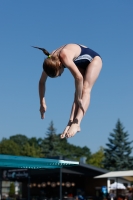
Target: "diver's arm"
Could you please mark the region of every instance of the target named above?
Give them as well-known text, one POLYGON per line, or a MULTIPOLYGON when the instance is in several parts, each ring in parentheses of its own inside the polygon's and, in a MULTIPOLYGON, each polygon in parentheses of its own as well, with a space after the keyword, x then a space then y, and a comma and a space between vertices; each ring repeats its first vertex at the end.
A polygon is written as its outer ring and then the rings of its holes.
POLYGON ((39 81, 39 92, 40 104, 40 108, 41 118, 43 119, 44 118, 44 114, 46 111, 46 105, 45 96, 46 86, 47 74, 44 72, 43 71, 39 81))
POLYGON ((68 52, 65 52, 65 49, 63 49, 60 55, 62 63, 69 69, 73 76, 75 80, 75 87, 76 91, 75 96, 79 106, 83 111, 84 113, 84 110, 82 104, 82 99, 83 83, 83 77, 81 73, 73 61, 73 57, 72 59, 71 55, 68 54, 68 52))

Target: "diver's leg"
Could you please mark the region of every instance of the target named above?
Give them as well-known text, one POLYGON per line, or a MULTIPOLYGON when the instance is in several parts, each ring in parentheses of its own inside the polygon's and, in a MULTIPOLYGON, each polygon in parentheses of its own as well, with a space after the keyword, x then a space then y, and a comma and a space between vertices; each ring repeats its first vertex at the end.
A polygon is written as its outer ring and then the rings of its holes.
POLYGON ((66 127, 61 135, 60 134, 61 139, 65 138, 65 136, 69 129, 71 125, 77 114, 78 108, 79 107, 75 99, 75 95, 74 97, 74 101, 72 107, 70 116, 69 121, 66 127))
MULTIPOLYGON (((76 97, 74 94, 74 101, 72 107, 70 116, 69 121, 66 127, 61 135, 60 134, 61 139, 65 138, 66 135, 69 129, 72 124, 74 119, 76 118, 79 107, 76 101, 76 97)), ((83 77, 84 77, 85 73, 85 70, 81 68, 79 68, 79 70, 83 77)), ((80 130, 80 126, 78 130, 79 132, 80 130)))
MULTIPOLYGON (((98 77, 102 67, 102 61, 100 57, 96 56, 93 60, 88 66, 85 73, 83 87, 82 98, 82 102, 84 109, 85 113, 86 112, 89 106, 90 102, 90 97, 92 88, 94 84, 98 77)), ((76 116, 73 122, 66 135, 66 137, 71 137, 75 135, 78 131, 80 128, 80 124, 83 117, 83 113, 81 109, 79 108, 76 116)))

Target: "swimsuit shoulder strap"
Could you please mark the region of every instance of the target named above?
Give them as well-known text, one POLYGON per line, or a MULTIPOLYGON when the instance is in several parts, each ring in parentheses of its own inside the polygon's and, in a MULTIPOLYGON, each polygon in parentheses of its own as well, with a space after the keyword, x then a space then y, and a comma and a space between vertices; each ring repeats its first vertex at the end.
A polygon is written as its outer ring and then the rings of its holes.
MULTIPOLYGON (((62 46, 61 50, 60 49, 59 56, 61 51, 62 50, 67 44, 63 46, 62 46)), ((59 48, 55 50, 53 54, 59 49, 59 48)))

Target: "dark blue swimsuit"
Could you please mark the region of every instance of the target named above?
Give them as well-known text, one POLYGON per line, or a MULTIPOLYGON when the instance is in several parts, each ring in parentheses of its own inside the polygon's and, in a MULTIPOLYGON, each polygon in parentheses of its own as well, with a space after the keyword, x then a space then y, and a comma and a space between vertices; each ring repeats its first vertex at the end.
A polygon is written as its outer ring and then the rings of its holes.
POLYGON ((81 52, 79 56, 73 60, 77 67, 84 68, 85 70, 89 63, 90 64, 91 63, 95 56, 99 56, 100 58, 100 55, 91 49, 86 47, 84 47, 80 45, 79 45, 81 49, 81 52))
MULTIPOLYGON (((99 56, 100 58, 100 55, 91 49, 87 47, 84 47, 78 44, 76 44, 80 46, 81 50, 81 52, 79 56, 72 61, 76 64, 77 67, 81 68, 86 69, 88 65, 89 64, 91 63, 95 56, 99 56)), ((67 45, 68 44, 66 44, 61 50, 67 45)), ((57 50, 54 52, 55 53, 57 50)), ((64 67, 65 69, 65 66, 64 67)))

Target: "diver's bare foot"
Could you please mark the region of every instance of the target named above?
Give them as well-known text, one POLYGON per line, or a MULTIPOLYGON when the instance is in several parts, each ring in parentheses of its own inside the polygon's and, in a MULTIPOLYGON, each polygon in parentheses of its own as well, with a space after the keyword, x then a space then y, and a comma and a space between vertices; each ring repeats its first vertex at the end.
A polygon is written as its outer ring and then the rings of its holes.
POLYGON ((71 126, 67 126, 64 131, 60 136, 61 139, 65 138, 68 131, 70 127, 71 126))
POLYGON ((63 132, 60 136, 61 139, 65 138, 68 131, 72 123, 72 121, 70 119, 67 125, 67 126, 63 132))
POLYGON ((75 134, 81 130, 79 124, 73 123, 69 129, 66 135, 66 138, 69 138, 74 136, 75 134))

